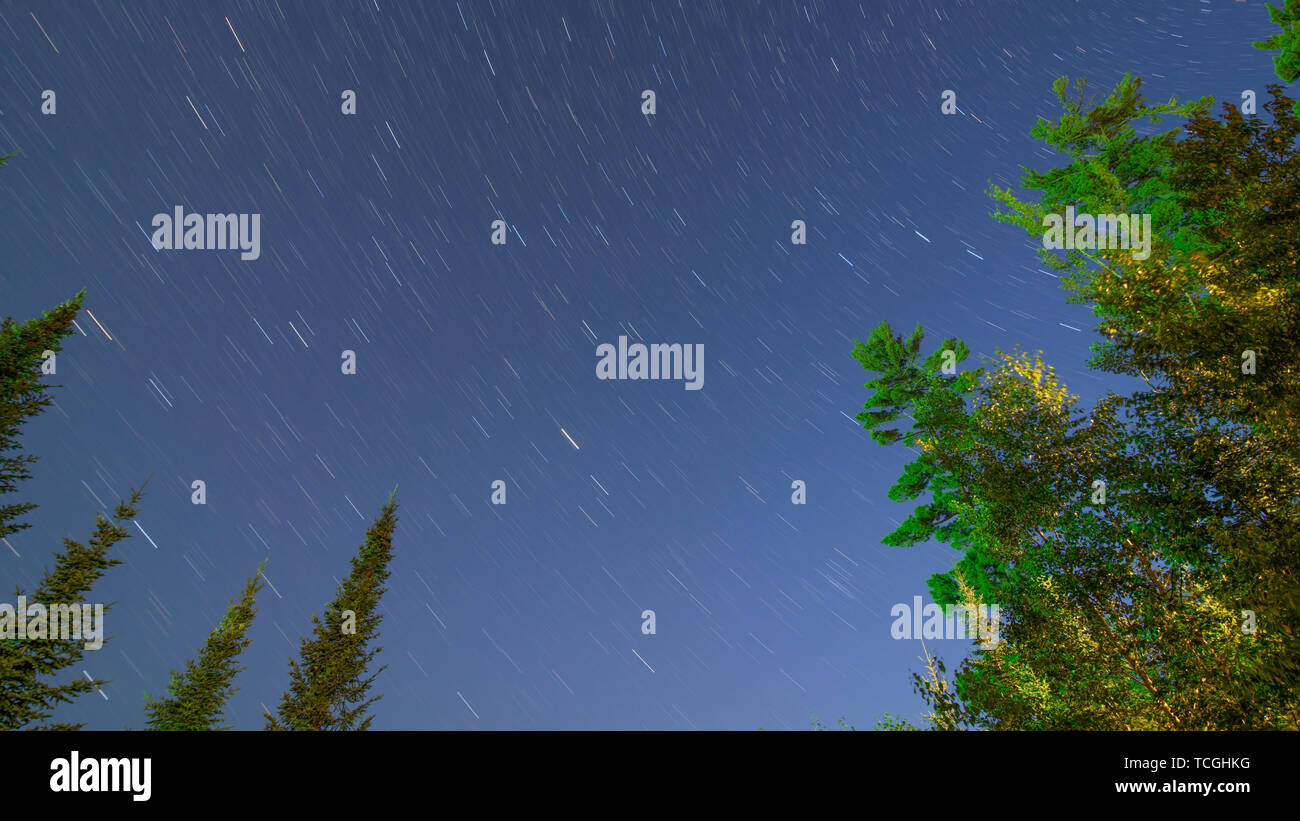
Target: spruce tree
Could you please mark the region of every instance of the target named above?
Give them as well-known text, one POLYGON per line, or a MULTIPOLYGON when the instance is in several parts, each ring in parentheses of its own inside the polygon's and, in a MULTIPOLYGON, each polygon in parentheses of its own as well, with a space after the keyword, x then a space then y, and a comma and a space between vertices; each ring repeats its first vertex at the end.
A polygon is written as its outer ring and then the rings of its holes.
MULTIPOLYGON (((31 477, 28 466, 36 462, 39 457, 22 453, 19 441, 20 428, 26 421, 42 412, 52 401, 45 393, 49 386, 42 380, 43 367, 48 360, 46 352, 59 353, 63 339, 74 334, 73 321, 84 300, 84 291, 39 318, 20 324, 7 317, 0 325, 0 495, 15 493, 18 483, 31 477)), ((33 503, 10 503, 0 505, 0 539, 31 526, 16 520, 37 506, 33 503)))
POLYGON ((247 633, 256 614, 256 595, 264 585, 263 572, 266 566, 264 561, 247 581, 238 599, 231 601, 221 622, 214 628, 200 652, 197 661, 187 661, 184 673, 172 672, 168 687, 168 696, 157 700, 146 697, 147 728, 154 730, 207 730, 230 729, 230 726, 219 727, 223 709, 229 698, 237 689, 233 684, 235 676, 244 669, 236 663, 238 656, 250 642, 247 633))
POLYGON ((377 638, 382 617, 378 612, 378 603, 384 592, 392 553, 392 535, 397 521, 395 489, 378 518, 367 532, 365 541, 351 561, 351 573, 337 589, 336 596, 322 617, 313 616, 313 638, 302 640, 299 661, 290 660, 290 688, 283 696, 276 715, 267 714, 266 730, 367 730, 374 718, 365 713, 380 696, 367 697, 370 686, 384 666, 367 677, 367 668, 381 647, 369 648, 371 641, 377 638))
MULTIPOLYGON (((84 642, 75 640, 28 639, 0 641, 0 729, 18 729, 49 718, 54 708, 100 687, 108 681, 77 678, 63 684, 52 684, 45 680, 82 660, 84 653, 84 642)), ((46 573, 41 584, 28 601, 47 605, 85 602, 90 589, 108 568, 122 562, 107 555, 116 543, 131 536, 127 526, 137 513, 136 506, 143 492, 142 488, 133 492, 129 500, 118 504, 111 520, 97 514, 94 535, 85 545, 64 537, 64 550, 57 555, 54 569, 46 573)), ((41 729, 80 729, 82 724, 43 725, 41 729)), ((108 602, 104 607, 105 613, 112 605, 108 602)))
MULTIPOLYGON (((37 319, 20 324, 8 318, 0 326, 0 496, 15 493, 19 483, 31 477, 29 466, 39 458, 22 452, 19 440, 21 425, 47 408, 51 401, 41 377, 49 353, 59 353, 62 339, 74 333, 72 323, 84 297, 83 292, 37 319)), ((85 642, 38 639, 20 641, 16 636, 0 640, 0 729, 15 729, 48 719, 53 709, 108 682, 76 679, 64 684, 50 684, 47 679, 82 660, 85 642)), ((86 545, 64 538, 64 550, 56 555, 54 570, 47 572, 29 602, 47 605, 80 603, 106 569, 120 562, 107 554, 116 543, 131 536, 125 525, 134 518, 142 489, 133 492, 129 500, 118 504, 111 520, 97 514, 94 533, 86 545)), ((0 504, 0 539, 30 527, 19 519, 37 506, 32 502, 0 504)), ((81 725, 57 724, 49 728, 76 729, 81 725)), ((0 629, 8 633, 14 625, 4 625, 0 629)), ((15 604, 22 591, 15 590, 15 604)))

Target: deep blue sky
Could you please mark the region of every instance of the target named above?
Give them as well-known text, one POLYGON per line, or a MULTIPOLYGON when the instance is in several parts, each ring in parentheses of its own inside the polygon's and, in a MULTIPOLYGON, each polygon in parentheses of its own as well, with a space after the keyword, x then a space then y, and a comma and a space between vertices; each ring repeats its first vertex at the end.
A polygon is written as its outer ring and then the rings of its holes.
MULTIPOLYGON (((1101 91, 1132 70, 1152 101, 1212 95, 1225 102, 1274 80, 1268 55, 1249 46, 1273 32, 1262 2, 1120 0, 991 2, 318 2, 0 3, 0 153, 22 149, 0 178, 0 314, 25 320, 87 288, 81 331, 59 357, 55 406, 25 428, 25 447, 42 458, 20 495, 41 505, 0 553, 0 590, 32 589, 62 536, 85 540, 95 515, 153 475, 131 538, 91 600, 117 602, 105 618, 111 640, 81 666, 111 684, 56 714, 98 730, 142 726, 142 698, 193 655, 260 558, 271 562, 229 721, 256 730, 286 686, 288 661, 395 483, 402 503, 383 629, 375 729, 808 729, 810 713, 867 727, 884 711, 916 718, 922 706, 909 687, 920 643, 890 639, 890 606, 926 593, 924 580, 956 557, 943 545, 894 550, 878 543, 907 513, 885 496, 910 453, 880 448, 851 420, 868 396, 851 347, 880 321, 963 337, 979 356, 1014 347, 1043 351, 1072 389, 1090 396, 1105 385, 1082 368, 1093 329, 1088 309, 1069 305, 1020 230, 993 222, 985 189, 1055 160, 1026 134, 1038 116, 1055 117, 1054 77, 1084 75, 1101 91), (261 213, 261 259, 243 262, 235 251, 156 251, 140 228, 179 203, 188 211, 261 213), (596 379, 596 345, 619 337, 705 345, 704 386, 596 379), (507 246, 490 245, 490 223, 500 215, 511 227, 507 246), (962 114, 940 114, 942 90, 954 89, 962 114), (793 219, 808 222, 808 245, 789 244, 793 219), (507 505, 488 504, 492 480, 507 481, 507 505), (642 90, 658 92, 657 115, 640 115, 642 90), (791 480, 807 482, 807 506, 791 505, 791 480), (657 611, 657 635, 641 635, 641 610, 657 611), (190 504, 192 480, 207 482, 208 505, 190 504), (357 351, 358 374, 340 373, 342 350, 357 351), (340 113, 342 90, 357 91, 357 115, 340 113), (40 114, 42 90, 57 92, 57 114, 40 114)), ((954 667, 964 643, 933 643, 954 667)))

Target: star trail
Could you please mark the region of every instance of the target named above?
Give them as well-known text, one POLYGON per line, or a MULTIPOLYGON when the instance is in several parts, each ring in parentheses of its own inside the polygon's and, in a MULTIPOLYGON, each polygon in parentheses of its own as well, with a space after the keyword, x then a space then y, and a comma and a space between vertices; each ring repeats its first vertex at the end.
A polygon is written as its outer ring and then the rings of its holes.
MULTIPOLYGON (((1027 133, 1038 118, 1059 115, 1051 81, 1065 73, 1108 87, 1127 71, 1143 75, 1150 99, 1239 96, 1272 80, 1251 42, 1271 33, 1257 3, 1102 0, 1090 2, 667 2, 76 2, 0 4, 0 155, 19 151, 0 174, 0 314, 27 320, 86 289, 86 311, 59 356, 52 407, 23 430, 25 450, 41 457, 20 496, 41 505, 0 553, 0 579, 32 590, 63 537, 85 540, 99 514, 150 479, 122 559, 95 588, 109 639, 75 671, 110 683, 54 714, 96 730, 142 726, 143 694, 163 691, 264 557, 267 580, 227 722, 253 730, 287 685, 287 666, 394 485, 401 503, 389 590, 383 598, 375 729, 808 729, 810 714, 868 725, 881 714, 920 715, 907 672, 921 667, 919 644, 890 638, 890 605, 910 601, 956 557, 945 545, 892 549, 879 543, 907 514, 887 496, 909 454, 876 447, 857 423, 868 377, 849 355, 880 321, 966 340, 978 358, 1015 346, 1042 351, 1076 392, 1102 389, 1083 365, 1095 324, 1086 306, 1070 305, 1020 229, 993 221, 988 184, 1018 187, 1022 166, 1053 161, 1027 133), (655 378, 599 378, 600 346, 626 343, 653 358, 655 378), (671 346, 703 363, 698 389, 684 389, 671 346), (956 114, 942 113, 944 90, 955 91, 956 114)), ((932 646, 955 666, 962 644, 932 646)))

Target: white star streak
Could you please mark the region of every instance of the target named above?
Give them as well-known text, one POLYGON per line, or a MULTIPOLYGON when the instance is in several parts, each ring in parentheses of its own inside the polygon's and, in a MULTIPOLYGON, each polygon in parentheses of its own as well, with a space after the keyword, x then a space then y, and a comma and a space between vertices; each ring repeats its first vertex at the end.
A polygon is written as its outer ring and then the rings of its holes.
MULTIPOLYGON (((97 686, 95 687, 102 697, 103 696, 105 700, 109 700, 106 694, 97 686)), ((94 682, 93 678, 83 669, 83 674, 89 681, 94 682)))
POLYGON ((480 719, 480 717, 461 693, 457 690, 457 694, 461 699, 462 701, 470 711, 474 715, 476 719, 480 719))
POLYGON ((633 649, 632 651, 643 664, 653 673, 655 672, 653 668, 633 649))
POLYGON ((94 317, 92 311, 91 313, 87 308, 86 312, 105 334, 107 338, 111 341, 113 339, 101 323, 94 317))
POLYGON ((577 695, 574 692, 560 676, 554 669, 552 672, 555 676, 565 688, 567 690, 573 695, 577 695))
POLYGON ((246 49, 243 47, 242 42, 235 31, 228 17, 225 17, 226 21, 231 31, 240 47, 242 52, 246 53, 246 49))
POLYGON ((266 576, 262 572, 261 576, 271 588, 278 598, 284 598, 278 592, 278 591, 266 576))
POLYGON ((158 547, 154 541, 138 522, 133 520, 133 522, 136 526, 145 536, 155 548, 157 551, 158 547))

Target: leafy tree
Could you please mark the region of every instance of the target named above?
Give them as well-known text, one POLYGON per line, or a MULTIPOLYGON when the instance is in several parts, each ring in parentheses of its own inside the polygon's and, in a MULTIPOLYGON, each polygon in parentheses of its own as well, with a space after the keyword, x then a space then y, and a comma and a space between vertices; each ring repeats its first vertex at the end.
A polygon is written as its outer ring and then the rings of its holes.
POLYGON ((267 715, 266 730, 367 730, 374 718, 365 713, 380 696, 367 697, 370 686, 385 666, 366 677, 367 668, 381 647, 368 648, 372 639, 376 639, 382 617, 377 611, 379 599, 386 590, 383 585, 389 575, 388 566, 392 556, 392 536, 397 520, 395 490, 367 533, 365 541, 351 561, 351 573, 338 588, 334 599, 321 618, 313 615, 313 639, 302 639, 299 661, 290 660, 290 688, 283 696, 276 715, 267 715))
MULTIPOLYGON (((1269 86, 1271 124, 1225 104, 1220 120, 1196 110, 1185 127, 1185 138, 1156 150, 1133 150, 1136 155, 1159 158, 1145 176, 1163 181, 1163 201, 1178 206, 1155 236, 1155 252, 1144 261, 1122 251, 1075 252, 1067 282, 1075 300, 1092 304, 1105 340, 1094 347, 1094 368, 1141 379, 1147 387, 1120 402, 1130 414, 1163 418, 1180 447, 1168 457, 1201 492, 1186 492, 1186 531, 1221 559, 1219 571, 1235 579, 1239 607, 1256 613, 1263 633, 1283 644, 1257 672, 1279 687, 1300 677, 1300 647, 1290 626, 1300 621, 1300 585, 1294 559, 1300 552, 1300 427, 1300 397, 1295 388, 1300 361, 1294 342, 1300 330, 1300 154, 1296 149, 1300 123, 1279 86, 1269 86)), ((1122 179, 1122 157, 1110 156, 1103 164, 1083 158, 1056 172, 1058 179, 1083 179, 1087 165, 1100 180, 1122 179)), ((1086 202, 1101 203, 1086 185, 1052 189, 1043 175, 1026 174, 1025 183, 1042 191, 1044 200, 1059 208, 1062 190, 1086 202)), ((1019 214, 1033 209, 1002 191, 993 195, 1019 214)), ((1046 139, 1057 132, 1058 124, 1048 124, 1037 132, 1046 139)))
MULTIPOLYGON (((992 600, 1003 610, 999 642, 983 642, 949 685, 941 661, 928 662, 930 678, 914 677, 915 685, 934 710, 927 718, 936 729, 977 726, 1011 729, 1084 729, 1296 726, 1296 689, 1271 687, 1259 673, 1281 651, 1276 636, 1244 635, 1237 614, 1243 590, 1229 559, 1199 543, 1215 511, 1196 467, 1184 463, 1189 431, 1159 414, 1125 414, 1121 397, 1107 396, 1086 415, 1039 358, 1003 353, 996 368, 985 373, 966 410, 939 422, 916 411, 913 432, 901 438, 915 445, 930 482, 912 486, 946 502, 949 514, 973 548, 934 591, 971 608, 992 600), (1107 497, 1099 501, 1093 482, 1105 480, 1107 497)), ((882 324, 859 361, 881 362, 905 343, 882 324)), ((886 372, 877 382, 898 384, 898 374, 886 372)), ((911 407, 926 408, 930 398, 920 395, 911 407)), ((918 472, 914 462, 900 484, 918 472)), ((921 339, 913 334, 913 360, 921 339)))
MULTIPOLYGON (((1286 83, 1292 83, 1300 78, 1300 0, 1286 0, 1282 8, 1267 3, 1271 21, 1279 25, 1283 30, 1264 41, 1253 43, 1255 48, 1281 51, 1273 59, 1276 75, 1286 83)), ((1293 109, 1295 116, 1300 116, 1300 102, 1293 109)))
MULTIPOLYGON (((1108 394, 1086 412, 1038 359, 1006 353, 974 384, 935 372, 937 353, 920 362, 920 328, 904 341, 883 323, 854 356, 878 377, 861 421, 883 445, 899 440, 919 452, 890 495, 901 502, 931 495, 885 543, 909 546, 934 537, 964 551, 954 571, 931 578, 930 587, 939 603, 998 601, 1004 614, 1000 643, 978 647, 949 683, 945 675, 914 678, 937 724, 1027 729, 1295 728, 1300 725, 1300 653, 1293 625, 1300 623, 1300 427, 1296 378, 1300 373, 1300 164, 1297 111, 1278 86, 1269 86, 1271 123, 1225 104, 1221 119, 1209 116, 1209 100, 1149 106, 1139 92, 1141 80, 1126 76, 1105 101, 1088 101, 1086 81, 1058 80, 1054 88, 1065 112, 1056 123, 1040 119, 1032 132, 1070 161, 1045 173, 1026 169, 1021 183, 1041 196, 1032 203, 994 186, 999 218, 1041 238, 1044 215, 1073 204, 1080 213, 1146 213, 1152 216, 1151 254, 1142 260, 1125 248, 1040 253, 1062 275, 1071 301, 1092 305, 1103 338, 1093 349, 1092 368, 1142 381, 1132 394, 1108 394), (1168 116, 1187 118, 1182 130, 1143 135, 1138 126, 1168 116), (875 430, 911 412, 911 433, 875 430), (1242 629, 1247 612, 1259 621, 1256 633, 1242 629)), ((1274 66, 1285 81, 1296 80, 1300 3, 1288 0, 1285 11, 1269 7, 1284 32, 1256 46, 1282 50, 1274 66)))
MULTIPOLYGON (((946 351, 955 366, 969 357, 969 349, 958 340, 946 340, 941 348, 923 362, 919 356, 923 332, 919 324, 908 338, 895 337, 887 323, 880 323, 866 343, 858 342, 852 355, 867 370, 881 374, 865 386, 875 392, 856 417, 881 446, 899 442, 921 453, 906 469, 888 495, 894 501, 912 501, 929 490, 933 502, 917 506, 905 522, 882 541, 889 546, 910 547, 933 538, 967 554, 970 572, 987 588, 997 575, 997 569, 987 562, 970 537, 968 523, 959 516, 959 507, 965 499, 954 477, 942 471, 935 454, 926 450, 925 444, 941 436, 948 438, 954 448, 960 449, 966 441, 960 431, 965 419, 967 396, 981 376, 978 370, 950 376, 941 372, 946 351), (908 433, 886 426, 905 416, 913 420, 908 433)), ((951 585, 946 576, 931 577, 930 590, 936 601, 951 602, 951 585)))
MULTIPOLYGON (((1023 167, 1022 186, 1041 193, 1039 202, 1021 201, 1008 189, 990 186, 990 197, 1001 206, 993 215, 999 221, 1021 226, 1037 240, 1043 236, 1043 217, 1073 204, 1078 212, 1091 214, 1150 213, 1155 237, 1186 253, 1199 247, 1200 240, 1184 226, 1184 209, 1178 193, 1170 183, 1171 157, 1179 131, 1175 129, 1152 135, 1141 135, 1137 127, 1171 117, 1192 118, 1209 111, 1213 99, 1207 96, 1182 105, 1173 97, 1165 104, 1149 105, 1141 91, 1142 79, 1126 74, 1104 101, 1090 100, 1088 80, 1059 77, 1052 87, 1064 112, 1056 122, 1040 118, 1029 133, 1071 160, 1069 164, 1043 172, 1023 167)), ((1065 275, 1067 289, 1078 276, 1086 279, 1098 262, 1098 253, 1076 248, 1063 254, 1044 248, 1038 253, 1043 263, 1065 275)), ((1152 248, 1152 259, 1162 258, 1168 247, 1152 248)), ((1087 302, 1087 293, 1074 295, 1073 302, 1087 302)))
POLYGON ((237 657, 250 642, 246 634, 256 614, 255 596, 264 586, 265 561, 247 581, 238 599, 231 601, 225 615, 209 636, 196 661, 187 661, 184 673, 172 672, 168 687, 168 696, 156 701, 146 696, 147 728, 154 730, 203 730, 230 729, 230 726, 219 727, 222 711, 229 698, 237 689, 233 684, 234 677, 245 668, 237 666, 237 657))

